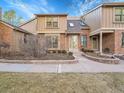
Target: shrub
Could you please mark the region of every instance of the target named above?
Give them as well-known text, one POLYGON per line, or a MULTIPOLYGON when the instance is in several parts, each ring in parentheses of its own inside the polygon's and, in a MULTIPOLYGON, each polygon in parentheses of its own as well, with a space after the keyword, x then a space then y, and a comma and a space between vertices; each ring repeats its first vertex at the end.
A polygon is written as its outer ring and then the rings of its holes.
POLYGON ((108 48, 106 48, 102 50, 106 53, 110 53, 110 49, 108 48))
POLYGON ((47 53, 50 53, 49 49, 48 51, 47 49, 47 53))
POLYGON ((66 54, 68 52, 65 50, 60 51, 64 54, 66 54))
POLYGON ((56 50, 52 50, 52 53, 56 53, 57 51, 56 50))
POLYGON ((58 53, 62 53, 62 51, 60 50, 58 50, 58 53))
POLYGON ((93 52, 95 51, 90 49, 84 48, 82 48, 81 51, 86 52, 93 52))
POLYGON ((73 52, 68 52, 68 55, 71 56, 73 55, 73 52))

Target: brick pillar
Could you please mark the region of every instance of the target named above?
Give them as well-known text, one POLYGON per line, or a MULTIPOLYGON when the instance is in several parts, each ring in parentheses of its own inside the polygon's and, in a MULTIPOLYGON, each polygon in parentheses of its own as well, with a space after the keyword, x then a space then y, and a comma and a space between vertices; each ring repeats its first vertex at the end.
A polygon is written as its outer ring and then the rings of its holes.
POLYGON ((102 55, 103 50, 102 52, 102 40, 103 36, 102 38, 102 32, 100 32, 100 52, 102 55))

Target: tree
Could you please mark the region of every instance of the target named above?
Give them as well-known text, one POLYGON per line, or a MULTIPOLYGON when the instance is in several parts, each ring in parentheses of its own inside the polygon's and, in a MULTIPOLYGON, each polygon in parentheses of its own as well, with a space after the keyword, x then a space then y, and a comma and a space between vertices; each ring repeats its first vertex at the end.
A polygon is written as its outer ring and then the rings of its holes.
POLYGON ((21 40, 20 41, 20 48, 22 53, 26 55, 36 57, 40 57, 47 54, 48 46, 48 42, 46 42, 46 37, 42 35, 43 36, 31 35, 26 35, 28 36, 24 35, 26 36, 24 42, 21 40))
POLYGON ((12 24, 14 24, 14 20, 16 17, 16 12, 13 10, 8 10, 10 11, 5 11, 4 15, 3 16, 4 20, 9 23, 12 24))
POLYGON ((9 11, 5 11, 3 15, 3 20, 9 23, 17 26, 21 24, 23 22, 24 22, 23 18, 19 16, 18 17, 15 11, 16 10, 7 10, 9 11))
POLYGON ((0 19, 2 19, 2 7, 0 7, 0 19))
POLYGON ((14 23, 18 26, 23 23, 24 23, 24 21, 23 17, 19 17, 21 16, 17 17, 16 18, 14 23))

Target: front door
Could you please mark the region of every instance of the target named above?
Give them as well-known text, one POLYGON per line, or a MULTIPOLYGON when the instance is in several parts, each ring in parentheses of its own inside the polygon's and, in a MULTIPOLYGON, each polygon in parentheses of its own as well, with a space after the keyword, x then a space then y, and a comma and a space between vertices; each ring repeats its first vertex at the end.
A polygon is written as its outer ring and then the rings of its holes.
POLYGON ((74 51, 72 50, 78 50, 78 35, 71 35, 70 38, 69 42, 70 50, 74 51))

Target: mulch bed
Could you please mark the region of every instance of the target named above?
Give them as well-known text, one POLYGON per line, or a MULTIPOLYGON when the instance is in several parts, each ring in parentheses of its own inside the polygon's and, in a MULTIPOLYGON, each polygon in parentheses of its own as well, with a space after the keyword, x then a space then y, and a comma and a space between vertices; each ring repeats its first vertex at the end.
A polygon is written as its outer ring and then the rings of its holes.
POLYGON ((83 53, 82 55, 87 58, 94 61, 102 63, 111 64, 119 64, 120 60, 118 58, 112 57, 105 55, 106 56, 98 54, 90 52, 86 52, 88 53, 83 53))
POLYGON ((85 52, 86 54, 91 56, 101 58, 105 58, 114 59, 114 58, 109 56, 101 55, 97 53, 91 52, 85 52))
POLYGON ((1 57, 1 59, 15 60, 74 60, 75 59, 74 56, 66 54, 63 54, 54 53, 50 54, 44 55, 40 57, 27 56, 19 55, 15 56, 1 57))

